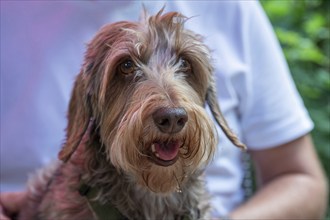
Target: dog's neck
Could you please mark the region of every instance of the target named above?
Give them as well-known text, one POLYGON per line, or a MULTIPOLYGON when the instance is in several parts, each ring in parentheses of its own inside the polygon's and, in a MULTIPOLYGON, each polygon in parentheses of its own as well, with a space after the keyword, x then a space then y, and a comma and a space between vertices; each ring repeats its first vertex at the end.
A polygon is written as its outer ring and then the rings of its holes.
POLYGON ((118 171, 115 167, 110 164, 103 153, 100 145, 96 147, 94 142, 93 147, 87 149, 89 157, 85 158, 87 171, 82 177, 82 181, 94 189, 97 189, 96 197, 98 202, 102 204, 110 204, 118 209, 121 214, 130 219, 174 219, 178 217, 187 216, 191 219, 197 219, 201 212, 205 211, 210 207, 204 203, 202 207, 197 207, 201 200, 207 201, 207 194, 204 189, 204 183, 201 179, 202 171, 199 171, 188 177, 189 178, 184 185, 180 186, 178 190, 165 195, 153 192, 149 189, 136 183, 137 182, 128 175, 118 171))

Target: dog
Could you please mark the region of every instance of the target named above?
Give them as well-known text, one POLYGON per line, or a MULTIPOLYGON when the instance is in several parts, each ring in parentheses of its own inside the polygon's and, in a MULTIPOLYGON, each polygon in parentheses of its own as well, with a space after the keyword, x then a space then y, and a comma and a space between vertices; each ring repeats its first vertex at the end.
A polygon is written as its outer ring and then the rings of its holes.
POLYGON ((59 154, 59 161, 39 171, 28 183, 28 200, 20 214, 19 219, 153 219, 205 219, 210 217, 210 197, 207 192, 203 178, 203 172, 214 156, 218 140, 215 125, 204 108, 207 104, 214 118, 226 135, 237 147, 246 148, 229 128, 220 110, 217 100, 210 49, 203 43, 203 37, 183 27, 188 18, 177 12, 164 13, 163 9, 151 17, 146 11, 139 22, 122 21, 104 26, 88 44, 82 68, 76 79, 69 105, 66 140, 59 154))

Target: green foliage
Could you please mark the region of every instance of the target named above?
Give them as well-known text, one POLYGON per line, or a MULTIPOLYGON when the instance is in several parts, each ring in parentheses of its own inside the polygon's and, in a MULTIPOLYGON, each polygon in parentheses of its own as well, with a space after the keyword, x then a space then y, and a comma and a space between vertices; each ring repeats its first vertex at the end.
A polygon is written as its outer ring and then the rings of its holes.
MULTIPOLYGON (((262 0, 261 3, 270 19, 280 42, 298 89, 303 98, 305 104, 315 124, 315 128, 312 133, 319 157, 330 182, 330 102, 330 62, 329 58, 330 54, 330 1, 326 0, 262 0)), ((328 205, 328 217, 330 220, 330 204, 328 205)))

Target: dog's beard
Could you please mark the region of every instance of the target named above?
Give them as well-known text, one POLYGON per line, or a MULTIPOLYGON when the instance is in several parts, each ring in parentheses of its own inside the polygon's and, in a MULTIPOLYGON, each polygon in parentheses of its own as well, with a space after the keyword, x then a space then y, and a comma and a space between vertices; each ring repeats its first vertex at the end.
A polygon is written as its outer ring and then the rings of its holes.
POLYGON ((152 110, 159 107, 159 104, 150 105, 146 108, 131 109, 124 115, 117 129, 113 138, 107 140, 105 144, 108 158, 111 163, 121 172, 128 174, 134 181, 143 186, 156 193, 169 193, 178 190, 185 182, 187 176, 191 175, 196 171, 204 168, 213 156, 217 140, 216 135, 216 131, 212 122, 203 108, 195 104, 191 105, 183 105, 186 111, 189 119, 182 131, 174 135, 163 134, 154 126, 150 117, 152 110), (178 146, 172 146, 179 149, 172 149, 170 153, 163 152, 164 155, 157 155, 159 152, 151 145, 160 144, 170 144, 178 146), (164 162, 163 158, 170 159, 164 162))

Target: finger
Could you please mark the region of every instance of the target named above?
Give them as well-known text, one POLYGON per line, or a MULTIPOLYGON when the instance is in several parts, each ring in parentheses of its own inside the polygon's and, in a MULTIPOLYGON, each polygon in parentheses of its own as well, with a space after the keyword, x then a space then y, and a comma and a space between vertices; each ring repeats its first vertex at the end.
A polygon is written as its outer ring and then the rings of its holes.
POLYGON ((19 211, 23 204, 26 199, 27 193, 28 192, 5 192, 0 194, 0 203, 2 207, 5 210, 2 210, 2 214, 5 211, 11 213, 15 213, 19 211))
POLYGON ((5 212, 1 204, 1 201, 0 203, 0 219, 3 220, 10 220, 10 218, 9 217, 5 215, 5 212))
POLYGON ((1 212, 3 211, 0 211, 0 219, 3 220, 10 220, 10 218, 6 216, 1 212))

